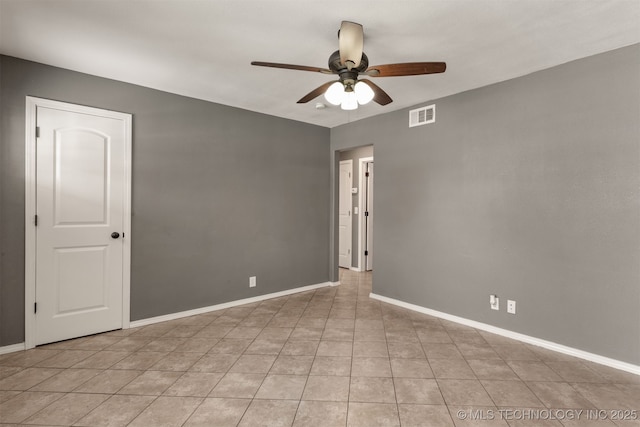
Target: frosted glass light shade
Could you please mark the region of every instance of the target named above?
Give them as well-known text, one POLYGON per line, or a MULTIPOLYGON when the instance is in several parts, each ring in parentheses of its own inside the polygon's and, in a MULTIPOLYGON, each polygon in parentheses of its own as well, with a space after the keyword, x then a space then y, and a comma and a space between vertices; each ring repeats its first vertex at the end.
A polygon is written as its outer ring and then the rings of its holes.
POLYGON ((358 101, 355 92, 352 91, 348 92, 344 92, 344 98, 340 107, 344 110, 353 110, 357 109, 358 105, 358 101))
POLYGON ((373 99, 375 94, 369 85, 361 81, 355 84, 354 90, 357 98, 357 102, 362 105, 366 104, 373 99))
POLYGON ((336 82, 329 86, 329 87, 325 93, 325 99, 330 103, 334 105, 340 105, 344 98, 344 85, 340 82, 336 82))

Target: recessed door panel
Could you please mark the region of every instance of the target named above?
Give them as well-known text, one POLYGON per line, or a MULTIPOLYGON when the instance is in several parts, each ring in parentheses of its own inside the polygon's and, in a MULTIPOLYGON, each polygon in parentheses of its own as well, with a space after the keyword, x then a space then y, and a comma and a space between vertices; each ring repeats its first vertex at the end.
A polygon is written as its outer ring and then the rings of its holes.
POLYGON ((108 164, 109 141, 107 136, 85 129, 62 129, 56 131, 54 136, 55 156, 55 169, 54 173, 55 185, 54 203, 55 207, 55 225, 86 224, 103 224, 107 223, 108 205, 108 187, 109 183, 108 164))
POLYGON ((95 247, 65 248, 55 250, 55 262, 57 298, 57 309, 53 317, 70 315, 80 312, 84 312, 92 310, 101 310, 107 308, 108 285, 107 275, 108 261, 107 256, 108 250, 107 246, 95 247))

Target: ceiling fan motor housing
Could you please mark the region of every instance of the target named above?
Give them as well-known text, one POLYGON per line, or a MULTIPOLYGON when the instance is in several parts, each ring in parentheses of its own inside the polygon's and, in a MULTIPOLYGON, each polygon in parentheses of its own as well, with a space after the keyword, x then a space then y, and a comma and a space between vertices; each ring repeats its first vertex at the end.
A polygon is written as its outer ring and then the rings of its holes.
POLYGON ((357 80, 359 73, 363 72, 369 67, 368 58, 364 52, 363 53, 359 66, 349 70, 347 66, 340 61, 340 51, 338 50, 331 55, 328 62, 329 69, 339 75, 341 81, 347 90, 353 89, 353 86, 357 80))

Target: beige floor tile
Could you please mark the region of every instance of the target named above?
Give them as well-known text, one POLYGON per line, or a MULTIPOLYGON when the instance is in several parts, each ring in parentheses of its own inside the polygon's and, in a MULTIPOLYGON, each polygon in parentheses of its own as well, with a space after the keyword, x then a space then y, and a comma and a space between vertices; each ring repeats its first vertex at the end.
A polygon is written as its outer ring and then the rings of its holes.
POLYGON ((396 401, 394 384, 391 378, 352 377, 350 386, 349 401, 354 402, 379 403, 395 403, 396 401))
POLYGON ((64 393, 40 392, 25 392, 17 395, 1 404, 0 405, 0 423, 20 423, 42 409, 48 406, 65 395, 64 393))
POLYGON ((456 427, 510 427, 506 420, 501 417, 497 407, 491 406, 449 405, 448 408, 452 419, 456 427))
POLYGON ((125 351, 111 351, 103 350, 105 351, 100 351, 89 357, 73 365, 73 368, 104 369, 108 369, 132 353, 125 351))
POLYGON ((250 399, 209 398, 206 398, 185 423, 183 427, 235 427, 238 423, 244 414, 251 401, 250 399))
POLYGON ((393 377, 418 378, 433 378, 434 376, 430 363, 425 359, 403 359, 393 358, 390 360, 393 377))
POLYGON ((507 365, 505 361, 498 359, 472 359, 466 360, 478 379, 510 380, 518 380, 519 378, 511 368, 507 365))
POLYGON ((228 371, 238 359, 238 355, 232 354, 204 354, 195 364, 191 366, 190 371, 199 372, 219 372, 223 373, 228 371))
POLYGON ((562 378, 544 363, 539 361, 519 361, 516 360, 512 361, 507 361, 507 363, 518 376, 524 381, 562 381, 562 378))
POLYGON ((380 357, 389 358, 389 352, 388 347, 386 341, 355 341, 353 344, 353 357, 380 357))
POLYGON ((591 369, 585 364, 581 362, 568 362, 550 361, 545 363, 566 382, 584 382, 601 383, 605 382, 605 378, 595 371, 591 369))
POLYGON ((389 356, 393 358, 408 359, 422 359, 426 358, 424 351, 420 343, 411 343, 389 342, 388 347, 389 356))
POLYGON ((19 367, 31 367, 38 363, 56 355, 62 351, 60 350, 36 348, 34 349, 7 354, 0 356, 0 365, 4 366, 19 367))
POLYGON ((266 375, 258 373, 227 373, 218 383, 213 389, 209 395, 210 397, 233 398, 253 398, 263 382, 266 375))
MULTIPOLYGON (((592 403, 599 409, 604 409, 615 410, 619 409, 626 410, 640 410, 640 389, 634 389, 625 385, 609 384, 573 383, 572 386, 575 390, 592 403)), ((637 418, 640 419, 640 413, 637 418)))
POLYGON ((410 378, 395 378, 394 381, 397 402, 405 404, 438 405, 444 405, 444 401, 436 380, 432 379, 410 378))
POLYGON ((258 399, 251 402, 239 424, 239 427, 254 427, 258 426, 281 427, 288 427, 292 425, 296 414, 299 402, 287 400, 262 400, 258 399))
POLYGON ((370 342, 375 341, 379 341, 386 342, 386 335, 383 329, 356 329, 354 333, 354 341, 368 341, 370 342))
POLYGON ((152 403, 155 397, 149 396, 122 396, 116 395, 111 397, 74 424, 74 426, 99 427, 125 427, 146 408, 152 403))
POLYGON ((62 371, 60 369, 40 368, 33 367, 31 368, 27 368, 1 380, 0 381, 0 390, 14 390, 18 391, 27 390, 62 371))
POLYGON ((200 404, 203 400, 202 398, 188 397, 159 397, 129 424, 129 427, 147 427, 151 426, 158 427, 180 427, 187 420, 200 404))
POLYGON ((144 352, 135 352, 131 354, 112 366, 112 369, 139 370, 144 370, 149 369, 157 362, 167 356, 168 353, 164 352, 156 352, 146 351, 144 352))
POLYGON ((65 350, 34 365, 35 366, 46 368, 68 368, 95 354, 97 351, 89 350, 65 350))
POLYGON ((352 358, 343 356, 342 357, 320 356, 316 356, 313 363, 310 374, 313 375, 324 375, 347 376, 351 375, 352 358))
POLYGON ((101 370, 91 369, 66 369, 35 386, 30 389, 30 391, 40 391, 63 392, 70 392, 97 375, 102 372, 101 370))
POLYGON ((147 344, 153 340, 153 338, 141 336, 136 336, 132 334, 132 335, 124 338, 118 342, 106 348, 109 350, 116 351, 127 351, 131 352, 136 351, 143 347, 147 344))
POLYGON ((349 399, 350 379, 349 377, 331 376, 309 376, 303 393, 302 400, 317 401, 346 401, 349 399))
POLYGON ((400 418, 402 427, 423 427, 427 426, 432 427, 454 427, 454 424, 449 413, 448 408, 444 405, 429 405, 407 404, 400 404, 399 407, 400 418))
POLYGON ((352 354, 353 343, 345 341, 320 341, 316 355, 319 356, 351 356, 352 354))
POLYGON ((430 359, 429 362, 434 375, 436 378, 461 379, 475 379, 476 377, 466 360, 446 359, 430 359))
POLYGON ((240 339, 224 338, 219 340, 216 344, 212 346, 208 353, 211 354, 224 354, 241 355, 251 344, 254 341, 250 339, 240 339))
POLYGON ((286 342, 282 340, 277 340, 255 339, 251 344, 245 351, 244 354, 253 354, 274 355, 278 355, 286 342))
POLYGON ((172 352, 157 361, 150 369, 155 370, 163 370, 181 372, 185 372, 203 357, 200 353, 186 352, 172 352))
POLYGON ((513 343, 503 344, 492 345, 493 348, 500 357, 505 360, 528 360, 532 361, 539 360, 538 356, 523 344, 513 343))
POLYGON ((262 330, 262 328, 258 327, 246 327, 238 326, 233 329, 225 336, 226 338, 243 339, 255 339, 262 330))
POLYGON ((391 377, 392 375, 390 362, 388 358, 384 357, 353 357, 352 362, 351 377, 391 377))
POLYGON ((221 373, 212 373, 186 372, 170 387, 162 395, 169 396, 192 397, 207 397, 209 394, 224 375, 221 373))
POLYGON ((101 404, 111 396, 104 394, 93 394, 69 393, 58 399, 48 406, 27 419, 24 423, 31 424, 58 425, 71 425, 86 415, 101 404))
POLYGON ((256 399, 277 399, 300 400, 308 377, 305 375, 270 375, 272 374, 266 376, 261 386, 255 396, 256 399))
POLYGON ((309 375, 314 360, 314 356, 293 356, 281 355, 276 359, 269 372, 271 374, 309 375))
POLYGON ((292 327, 265 327, 256 338, 258 340, 265 340, 286 341, 292 333, 293 329, 292 327))
POLYGON ((362 403, 356 402, 350 402, 348 408, 347 427, 400 427, 400 422, 397 404, 362 403))
POLYGON ((186 338, 166 337, 161 337, 155 339, 142 347, 139 351, 165 352, 170 352, 175 350, 186 341, 186 338))
POLYGON ((144 371, 126 370, 105 370, 77 388, 73 391, 85 393, 97 393, 112 394, 118 392, 123 387, 132 381, 144 371))
POLYGON ((465 380, 443 379, 438 379, 438 384, 447 405, 459 405, 482 406, 493 406, 494 404, 492 400, 485 390, 479 380, 465 380))
POLYGON ((560 408, 565 408, 592 409, 596 407, 568 383, 560 382, 528 382, 527 385, 532 391, 542 402, 546 407, 551 409, 560 408))
POLYGON ((280 353, 282 355, 301 356, 306 355, 311 356, 315 356, 319 345, 320 340, 300 340, 294 341, 288 340, 285 344, 280 353))
POLYGON ((480 380, 484 387, 494 402, 499 407, 528 408, 545 407, 542 403, 528 387, 524 382, 520 381, 486 380, 480 380))
POLYGON ((170 386, 174 384, 181 375, 179 372, 159 371, 146 371, 119 390, 118 394, 151 395, 160 395, 167 390, 170 386))
POLYGON ((0 391, 0 404, 1 404, 22 393, 19 391, 0 391))
POLYGON ((460 352, 455 344, 449 343, 430 343, 428 344, 424 344, 423 346, 426 356, 429 360, 434 359, 463 359, 463 356, 460 352))
POLYGON ((294 422, 293 427, 345 427, 347 420, 347 414, 348 406, 347 402, 304 401, 301 401, 294 422))
POLYGON ((320 340, 325 329, 321 328, 299 327, 294 328, 289 337, 289 341, 297 341, 320 340))
POLYGON ((180 346, 176 347, 175 351, 184 352, 190 352, 205 353, 211 350, 214 345, 218 343, 218 339, 214 338, 209 339, 207 338, 195 338, 187 338, 180 346))
POLYGON ((13 375, 23 370, 24 368, 17 366, 0 366, 0 380, 13 375))
POLYGON ((240 373, 268 373, 276 359, 276 355, 242 355, 237 361, 229 370, 229 372, 240 373))

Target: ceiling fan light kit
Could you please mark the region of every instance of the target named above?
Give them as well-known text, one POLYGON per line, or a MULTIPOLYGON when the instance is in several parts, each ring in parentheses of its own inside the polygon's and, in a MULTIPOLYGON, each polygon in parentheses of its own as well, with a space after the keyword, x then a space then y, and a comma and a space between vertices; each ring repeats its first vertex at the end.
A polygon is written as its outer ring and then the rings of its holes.
POLYGON ((329 69, 289 64, 253 61, 251 65, 296 70, 318 72, 326 74, 337 74, 340 80, 326 83, 313 90, 299 100, 298 103, 306 103, 324 93, 325 99, 333 105, 340 105, 343 110, 354 110, 372 100, 381 105, 386 105, 392 102, 391 97, 377 85, 366 79, 358 80, 359 75, 363 74, 370 77, 382 77, 409 76, 438 73, 446 71, 446 64, 442 62, 420 62, 389 64, 369 67, 369 61, 363 50, 363 42, 364 38, 362 25, 344 20, 338 33, 339 43, 339 50, 334 52, 330 57, 328 63, 329 69))

